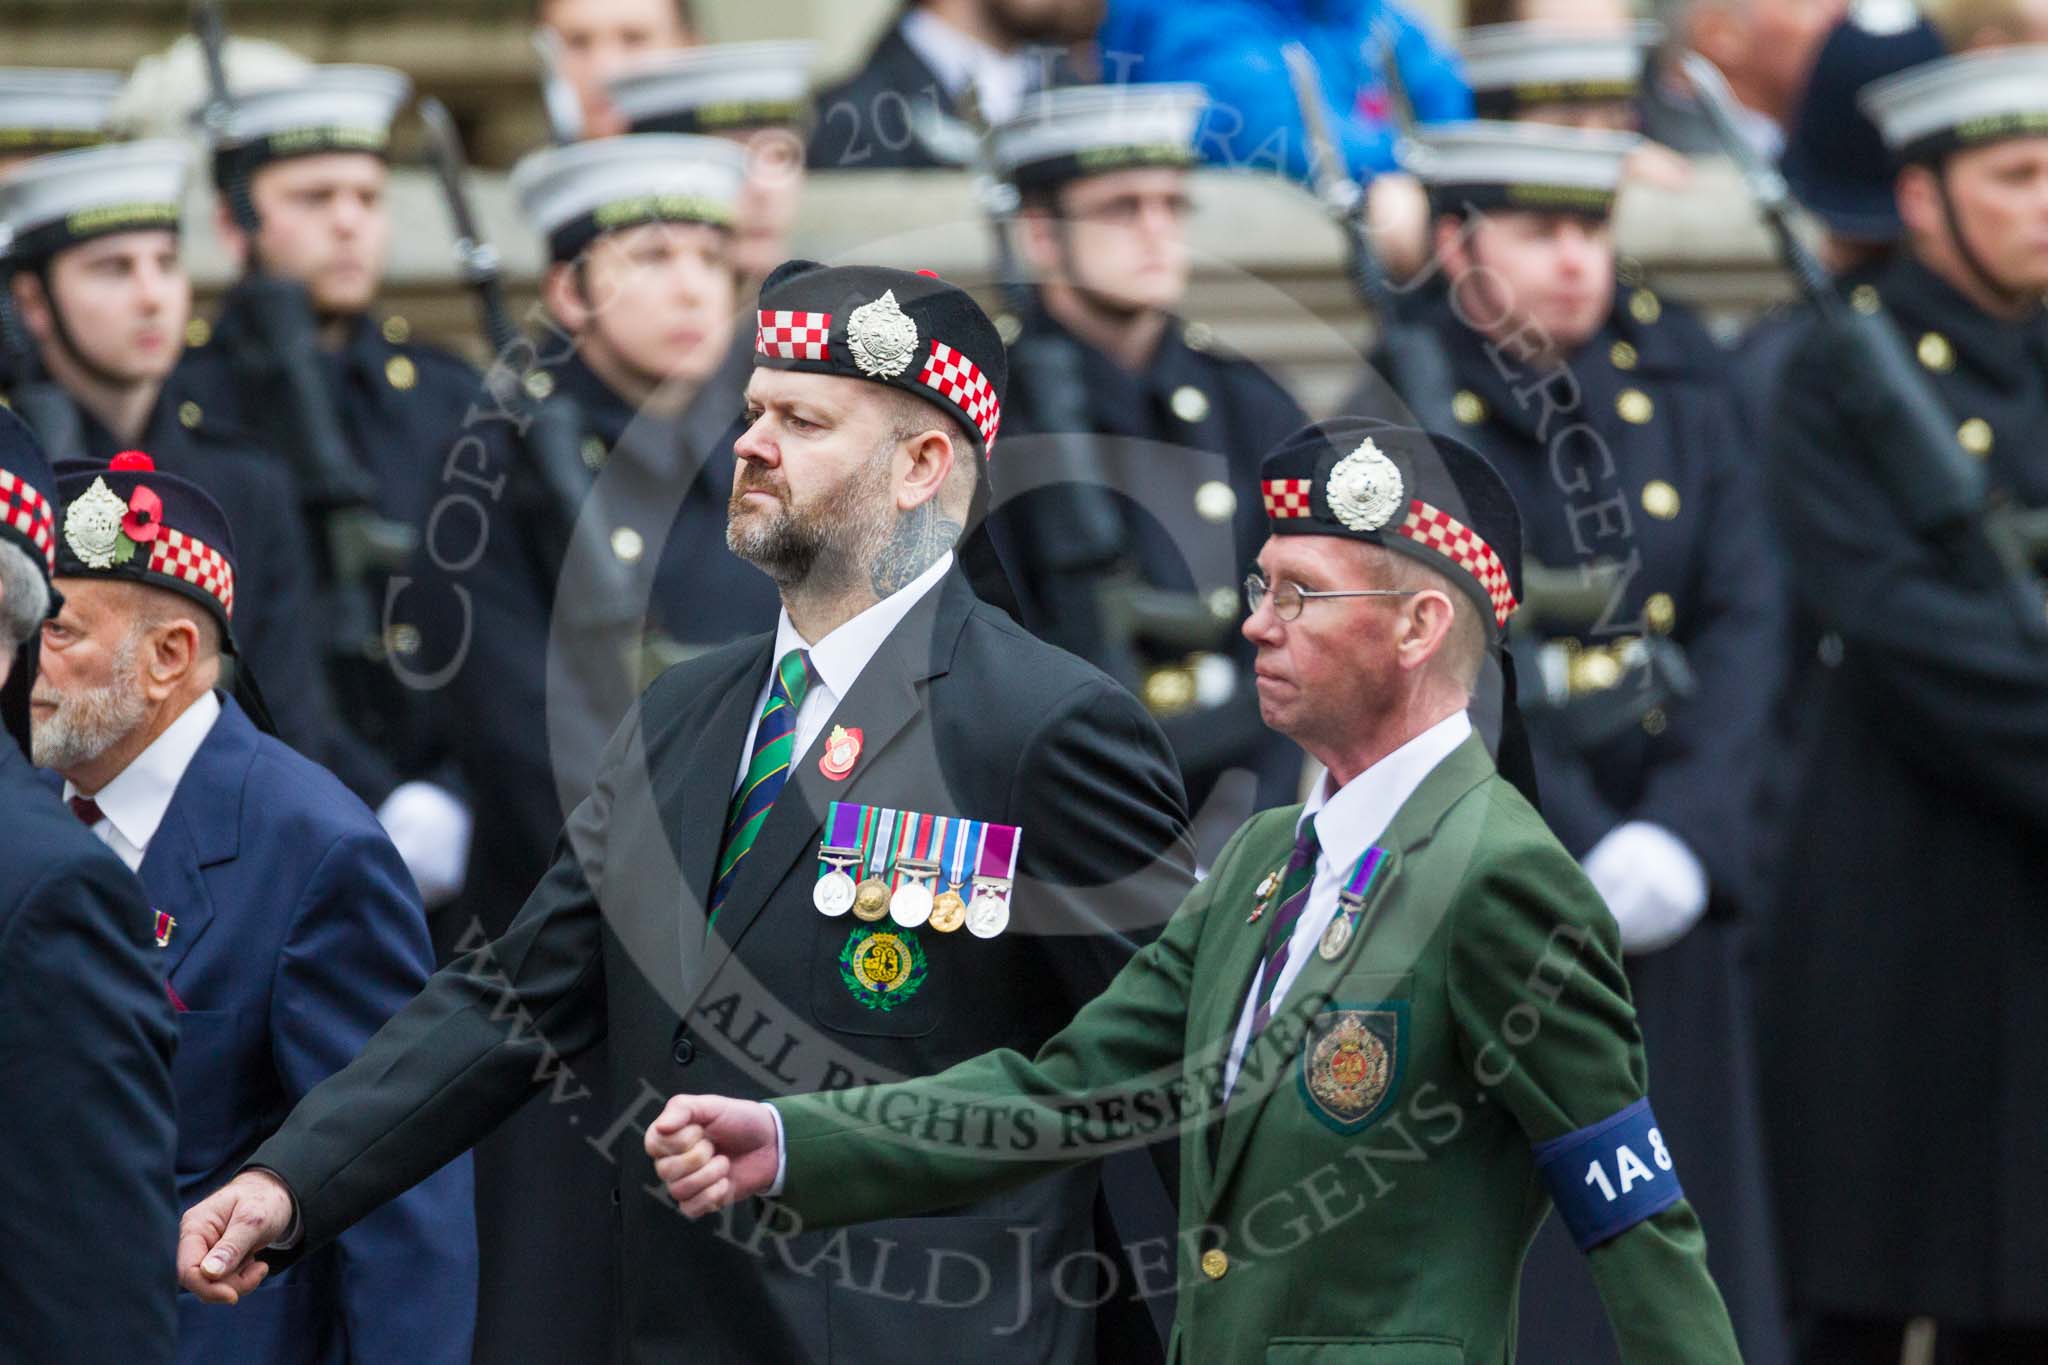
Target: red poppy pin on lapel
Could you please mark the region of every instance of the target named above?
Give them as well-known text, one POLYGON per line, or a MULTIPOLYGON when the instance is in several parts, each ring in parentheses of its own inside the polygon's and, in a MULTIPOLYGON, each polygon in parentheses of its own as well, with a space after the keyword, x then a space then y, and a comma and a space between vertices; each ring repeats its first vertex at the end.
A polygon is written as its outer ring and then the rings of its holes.
POLYGON ((818 768, 826 778, 841 782, 850 775, 860 754, 863 741, 863 731, 859 728, 847 728, 835 725, 829 734, 818 768))

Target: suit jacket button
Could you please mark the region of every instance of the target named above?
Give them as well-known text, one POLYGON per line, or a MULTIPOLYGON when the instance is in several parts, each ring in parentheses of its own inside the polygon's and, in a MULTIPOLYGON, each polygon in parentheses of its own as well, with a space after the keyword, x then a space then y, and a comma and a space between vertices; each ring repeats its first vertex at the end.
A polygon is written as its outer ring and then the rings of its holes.
POLYGON ((1229 1270, 1229 1260, 1226 1254, 1220 1249, 1213 1248, 1203 1253, 1199 1264, 1203 1272, 1210 1280, 1220 1280, 1229 1270))
POLYGON ((672 1057, 675 1063, 680 1066, 687 1066, 694 1060, 695 1050, 693 1041, 688 1036, 678 1036, 674 1042, 672 1050, 672 1057))

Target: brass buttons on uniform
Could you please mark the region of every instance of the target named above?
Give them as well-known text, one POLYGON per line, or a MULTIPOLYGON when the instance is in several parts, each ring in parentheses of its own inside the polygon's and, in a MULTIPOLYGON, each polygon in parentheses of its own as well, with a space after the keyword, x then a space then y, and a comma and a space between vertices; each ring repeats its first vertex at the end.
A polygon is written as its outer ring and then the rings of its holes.
POLYGON ((1652 517, 1661 520, 1671 520, 1678 515, 1681 500, 1678 492, 1673 485, 1663 480, 1650 480, 1643 488, 1641 499, 1644 510, 1652 517))
POLYGON ((210 324, 203 318, 195 316, 189 319, 185 327, 184 337, 188 347, 203 347, 209 343, 211 336, 210 324))
POLYGON ((1021 334, 1022 324, 1016 315, 1006 312, 997 315, 994 321, 999 337, 1005 346, 1013 345, 1021 334))
POLYGON ((385 637, 385 646, 388 653, 400 657, 408 657, 418 652, 422 641, 421 632, 417 626, 410 624, 398 624, 389 628, 385 637))
POLYGON ((1454 395, 1452 402, 1452 416, 1461 424, 1470 426, 1477 425, 1486 420, 1488 413, 1487 405, 1477 394, 1468 389, 1460 389, 1454 395))
POLYGON ((550 396, 554 389, 554 382, 551 375, 543 370, 533 370, 526 375, 523 382, 523 387, 528 396, 537 401, 543 400, 550 396))
POLYGON ((603 440, 595 436, 587 436, 582 442, 580 448, 581 458, 586 467, 594 472, 600 470, 606 462, 607 450, 603 440))
POLYGON ((1620 681, 1623 670, 1621 662, 1610 648, 1581 649, 1570 657, 1568 668, 1568 691, 1574 696, 1603 691, 1612 688, 1620 681))
POLYGON ((401 355, 391 357, 386 361, 385 372, 387 380, 393 388, 402 391, 410 390, 417 383, 417 370, 413 360, 401 355))
POLYGON ((1659 634, 1669 634, 1675 624, 1676 616, 1674 599, 1667 593, 1660 592, 1650 596, 1645 605, 1645 620, 1650 629, 1659 634))
POLYGON ((1170 397, 1169 404, 1174 415, 1184 423, 1193 424, 1201 422, 1208 416, 1211 406, 1207 395, 1199 388, 1193 385, 1184 385, 1175 389, 1170 397))
POLYGON ((1211 589, 1206 599, 1211 615, 1221 622, 1230 622, 1236 620, 1242 610, 1242 598, 1238 590, 1225 587, 1211 589))
POLYGON ((1194 505, 1198 515, 1206 521, 1213 523, 1226 523, 1232 518, 1237 508, 1238 500, 1234 491, 1224 481, 1212 480, 1201 484, 1194 496, 1194 505))
POLYGON ((1668 716, 1662 707, 1654 707, 1645 712, 1641 720, 1642 727, 1646 734, 1653 737, 1663 734, 1668 727, 1668 716))
POLYGON ((1654 413, 1654 403, 1648 394, 1640 389, 1631 387, 1622 391, 1616 398, 1616 411, 1626 422, 1639 425, 1646 424, 1652 420, 1654 413))
POLYGON ((389 344, 398 345, 406 343, 412 334, 408 320, 402 316, 392 315, 383 321, 381 331, 384 338, 389 344))
POLYGON ((1647 325, 1655 323, 1661 316, 1661 302, 1653 292, 1646 288, 1638 288, 1631 294, 1628 305, 1631 316, 1640 324, 1647 325))
POLYGON ((1957 430, 1957 438, 1964 451, 1979 457, 1987 456, 1993 447, 1994 435, 1992 428, 1985 419, 1973 417, 1963 422, 1957 430))
POLYGON ((1636 366, 1639 358, 1637 350, 1632 344, 1624 340, 1618 340, 1612 344, 1609 354, 1612 365, 1619 370, 1633 370, 1636 366))
POLYGON ((1948 339, 1939 332, 1929 331, 1921 336, 1916 347, 1916 354, 1921 364, 1929 370, 1940 373, 1952 370, 1954 363, 1954 351, 1948 339))
POLYGON ((1849 297, 1850 305, 1855 311, 1867 315, 1872 315, 1878 312, 1881 305, 1881 300, 1875 287, 1869 284, 1860 284, 1852 290, 1849 297))
POLYGON ((197 428, 202 421, 203 413, 199 404, 188 399, 180 404, 176 414, 180 424, 188 430, 197 428))
POLYGON ((1146 708, 1155 715, 1168 716, 1184 712, 1192 707, 1196 698, 1196 682, 1192 668, 1180 665, 1166 665, 1152 669, 1142 680, 1141 697, 1146 708))
POLYGON ((1229 1270, 1229 1258, 1222 1250, 1213 1248, 1204 1252, 1200 1261, 1201 1268, 1205 1276, 1212 1280, 1220 1280, 1229 1270))
POLYGON ((612 551, 619 560, 629 564, 636 563, 644 554, 644 541, 639 532, 630 527, 618 527, 611 533, 610 544, 612 551))
POLYGON ((1201 352, 1209 350, 1215 343, 1214 330, 1209 324, 1198 322, 1189 322, 1183 327, 1182 340, 1191 349, 1201 352))

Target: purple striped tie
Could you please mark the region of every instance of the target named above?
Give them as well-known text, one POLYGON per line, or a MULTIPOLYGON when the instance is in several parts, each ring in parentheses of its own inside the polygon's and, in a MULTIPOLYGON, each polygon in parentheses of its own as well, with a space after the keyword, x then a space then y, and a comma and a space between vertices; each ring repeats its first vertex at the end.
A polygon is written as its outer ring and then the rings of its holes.
POLYGON ((1264 963, 1261 967, 1251 1030, 1247 1038, 1246 1051, 1254 1044, 1270 1021, 1275 988, 1288 960, 1293 929, 1305 908, 1313 882, 1319 845, 1312 819, 1303 823, 1280 887, 1281 904, 1268 922, 1264 963))

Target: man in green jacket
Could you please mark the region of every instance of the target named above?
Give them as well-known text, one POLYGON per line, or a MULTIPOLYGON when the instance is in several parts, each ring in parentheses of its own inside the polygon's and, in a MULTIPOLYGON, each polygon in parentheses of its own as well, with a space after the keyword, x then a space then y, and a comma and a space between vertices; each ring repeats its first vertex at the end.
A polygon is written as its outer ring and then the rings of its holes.
POLYGON ((758 1103, 676 1095, 646 1135, 658 1176, 689 1217, 766 1193, 812 1228, 953 1206, 1178 1125, 1182 1159, 1176 1359, 1187 1362, 1430 1365, 1511 1360, 1521 1259, 1553 1202, 1588 1258, 1627 1362, 1739 1362, 1726 1310, 1706 1268, 1703 1234, 1646 1100, 1646 1069, 1612 916, 1525 797, 1501 776, 1467 712, 1514 606, 1521 533, 1509 491, 1484 460, 1454 440, 1359 419, 1333 419, 1287 438, 1260 471, 1271 532, 1247 588, 1262 716, 1328 769, 1308 804, 1254 816, 1156 941, 1033 1057, 995 1051, 925 1079, 758 1103))

